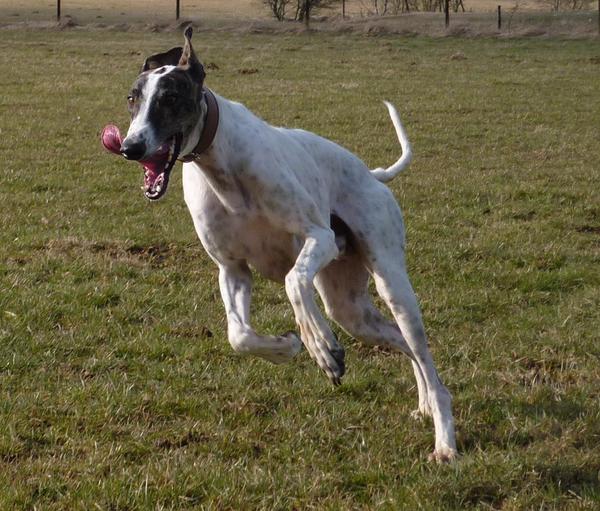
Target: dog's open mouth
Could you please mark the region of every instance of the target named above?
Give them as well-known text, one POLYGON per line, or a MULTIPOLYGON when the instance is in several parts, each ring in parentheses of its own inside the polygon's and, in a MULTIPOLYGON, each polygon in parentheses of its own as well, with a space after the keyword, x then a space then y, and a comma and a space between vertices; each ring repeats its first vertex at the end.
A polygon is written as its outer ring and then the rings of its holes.
MULTIPOLYGON (((170 173, 180 153, 183 139, 183 135, 179 133, 170 138, 164 143, 149 157, 139 161, 144 169, 144 185, 142 188, 146 197, 150 200, 158 200, 165 194, 168 185, 170 173)), ((103 130, 101 136, 101 140, 105 148, 112 153, 120 155, 120 148, 123 140, 119 130, 115 125, 108 125, 103 130)))
POLYGON ((168 186, 170 173, 181 151, 182 135, 180 132, 160 146, 156 152, 150 157, 140 161, 144 169, 144 186, 143 184, 144 195, 150 200, 159 200, 165 193, 168 186))

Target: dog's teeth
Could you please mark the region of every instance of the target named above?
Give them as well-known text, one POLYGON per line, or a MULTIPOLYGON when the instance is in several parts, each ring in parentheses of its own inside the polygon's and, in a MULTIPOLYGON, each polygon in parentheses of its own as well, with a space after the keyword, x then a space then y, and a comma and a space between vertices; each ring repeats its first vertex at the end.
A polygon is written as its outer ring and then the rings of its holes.
POLYGON ((156 193, 160 193, 162 188, 161 185, 158 185, 155 189, 156 193))

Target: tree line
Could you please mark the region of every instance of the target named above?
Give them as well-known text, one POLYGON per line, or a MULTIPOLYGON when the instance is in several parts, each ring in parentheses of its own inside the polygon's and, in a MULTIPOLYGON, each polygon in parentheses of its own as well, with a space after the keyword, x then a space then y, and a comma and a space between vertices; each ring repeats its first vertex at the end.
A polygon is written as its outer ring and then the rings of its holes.
MULTIPOLYGON (((276 19, 282 21, 288 19, 303 22, 308 25, 314 9, 331 7, 335 4, 340 4, 343 0, 263 0, 264 4, 276 19)), ((362 4, 370 14, 384 16, 417 11, 432 12, 444 10, 445 0, 362 0, 362 4)), ((543 0, 553 10, 579 10, 591 8, 592 0, 543 0)), ((449 0, 449 8, 455 12, 465 11, 463 0, 449 0)), ((519 0, 515 0, 515 6, 518 6, 519 0)))

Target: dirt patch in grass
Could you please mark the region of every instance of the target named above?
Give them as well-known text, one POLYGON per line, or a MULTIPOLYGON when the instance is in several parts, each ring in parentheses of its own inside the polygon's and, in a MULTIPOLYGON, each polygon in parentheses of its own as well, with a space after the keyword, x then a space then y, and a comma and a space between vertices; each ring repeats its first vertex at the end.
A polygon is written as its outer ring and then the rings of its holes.
POLYGON ((583 225, 576 228, 576 231, 582 233, 600 235, 600 226, 598 225, 583 225))
POLYGON ((175 261, 189 261, 198 256, 197 250, 190 247, 184 247, 170 243, 159 243, 144 245, 136 243, 113 241, 102 241, 86 240, 73 237, 62 238, 50 240, 37 248, 55 257, 73 259, 98 256, 116 261, 130 263, 136 265, 149 265, 153 267, 161 267, 168 263, 175 261))

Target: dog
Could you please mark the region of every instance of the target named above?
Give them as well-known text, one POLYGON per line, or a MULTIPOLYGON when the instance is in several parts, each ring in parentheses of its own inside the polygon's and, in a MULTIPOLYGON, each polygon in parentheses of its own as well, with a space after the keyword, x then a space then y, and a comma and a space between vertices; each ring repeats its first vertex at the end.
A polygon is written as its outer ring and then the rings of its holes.
POLYGON ((258 356, 276 364, 290 361, 303 347, 336 386, 345 372, 344 351, 315 301, 315 288, 321 297, 326 314, 350 335, 368 344, 381 346, 404 353, 411 359, 418 386, 418 416, 432 416, 435 432, 435 449, 430 458, 442 462, 453 460, 457 455, 450 394, 440 380, 429 350, 420 310, 406 270, 404 228, 401 211, 390 189, 384 184, 408 166, 412 155, 409 141, 394 106, 386 104, 403 152, 399 160, 388 168, 369 169, 357 156, 336 144, 304 130, 272 127, 238 103, 225 99, 204 86, 206 73, 191 44, 192 28, 185 29, 184 45, 147 58, 127 98, 131 122, 124 141, 112 134, 112 144, 126 159, 140 161, 145 168, 144 187, 146 198, 156 201, 166 193, 170 173, 177 159, 183 160, 183 195, 202 245, 219 269, 219 285, 226 312, 229 343, 237 353, 258 356), (301 335, 291 332, 280 335, 261 335, 252 328, 250 319, 251 267, 267 278, 284 284, 301 335), (370 276, 395 321, 388 320, 376 309, 367 290, 370 276))

